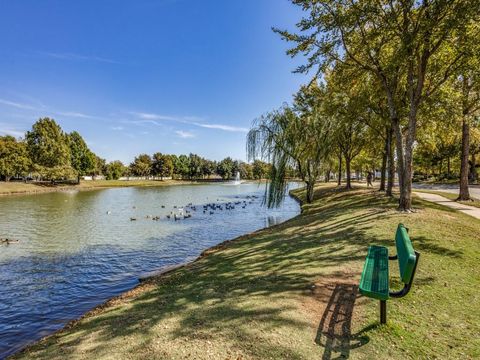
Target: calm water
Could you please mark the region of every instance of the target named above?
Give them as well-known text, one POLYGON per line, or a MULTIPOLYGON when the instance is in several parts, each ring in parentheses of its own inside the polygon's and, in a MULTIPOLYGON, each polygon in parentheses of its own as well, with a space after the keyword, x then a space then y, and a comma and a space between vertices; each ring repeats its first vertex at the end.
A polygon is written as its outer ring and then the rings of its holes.
POLYGON ((29 343, 63 327, 70 320, 76 318, 100 303, 135 286, 141 275, 169 265, 180 263, 198 256, 204 249, 223 241, 288 219, 299 213, 299 205, 289 197, 280 209, 269 210, 262 206, 264 187, 253 184, 209 184, 205 185, 189 185, 153 188, 134 188, 112 189, 87 192, 70 192, 16 197, 0 198, 0 237, 20 239, 19 243, 0 246, 0 359, 17 351, 29 343), (197 206, 197 211, 191 211, 192 218, 175 221, 166 217, 177 206, 184 206, 190 203, 197 206), (214 202, 218 204, 241 201, 234 209, 203 212, 203 205, 214 202), (159 221, 147 220, 146 215, 161 216, 159 221), (243 209, 244 200, 247 204, 243 209))

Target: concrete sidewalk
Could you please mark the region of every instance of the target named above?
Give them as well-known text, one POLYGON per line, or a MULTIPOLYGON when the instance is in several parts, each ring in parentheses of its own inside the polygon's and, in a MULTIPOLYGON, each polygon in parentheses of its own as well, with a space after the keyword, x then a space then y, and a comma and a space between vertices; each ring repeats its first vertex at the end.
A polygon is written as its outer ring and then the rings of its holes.
POLYGON ((414 194, 424 200, 449 207, 478 219, 480 219, 480 208, 459 203, 436 194, 427 193, 419 192, 414 192, 414 194))

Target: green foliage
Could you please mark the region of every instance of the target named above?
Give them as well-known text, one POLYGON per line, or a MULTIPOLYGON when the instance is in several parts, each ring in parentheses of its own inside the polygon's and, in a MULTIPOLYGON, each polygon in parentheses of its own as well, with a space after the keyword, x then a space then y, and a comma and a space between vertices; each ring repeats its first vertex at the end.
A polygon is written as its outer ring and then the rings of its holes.
POLYGON ((90 151, 87 145, 84 140, 78 132, 75 131, 68 135, 68 142, 70 150, 71 160, 71 165, 73 169, 77 172, 78 177, 86 175, 94 172, 96 163, 95 155, 90 151))
POLYGON ((124 175, 127 169, 121 161, 113 161, 106 165, 106 176, 107 180, 117 180, 124 175))
POLYGON ((247 136, 247 153, 250 160, 261 158, 271 163, 269 178, 271 182, 267 189, 267 206, 272 207, 279 206, 283 200, 287 187, 287 178, 290 169, 294 168, 307 187, 307 202, 313 201, 313 188, 317 180, 323 163, 329 156, 332 127, 330 119, 326 116, 324 104, 325 89, 318 87, 314 81, 307 87, 302 87, 295 97, 295 102, 293 107, 284 106, 278 110, 266 114, 254 121, 253 126, 247 136))
POLYGON ((229 157, 227 157, 219 162, 217 166, 217 174, 223 178, 224 180, 232 178, 234 175, 234 161, 229 157))
POLYGON ((208 178, 216 172, 217 165, 215 161, 207 160, 209 159, 204 159, 202 165, 202 174, 208 178))
POLYGON ((53 119, 47 118, 40 119, 33 125, 32 130, 26 133, 26 140, 30 157, 34 164, 44 168, 65 168, 70 166, 71 156, 67 135, 62 130, 60 126, 53 119))
MULTIPOLYGON (((344 78, 345 72, 355 73, 357 77, 372 84, 372 94, 381 89, 382 95, 378 99, 380 103, 386 101, 391 128, 395 131, 396 156, 400 190, 399 208, 403 210, 411 210, 411 186, 413 154, 421 112, 426 105, 451 79, 460 79, 462 92, 473 96, 463 96, 463 110, 468 108, 475 94, 464 89, 474 89, 473 74, 479 66, 473 59, 478 56, 478 45, 480 2, 469 0, 446 1, 442 0, 422 1, 357 1, 347 2, 339 0, 291 0, 304 11, 305 15, 298 23, 298 33, 274 29, 283 39, 294 44, 287 52, 290 56, 304 55, 307 63, 297 68, 298 72, 316 71, 315 78, 325 79, 332 72, 344 78), (369 80, 375 79, 376 85, 369 80)), ((349 95, 349 101, 355 102, 362 93, 349 95)), ((346 83, 353 88, 354 83, 351 79, 346 83)))
POLYGON ((174 174, 181 178, 188 177, 189 173, 189 160, 187 156, 185 155, 180 155, 179 157, 175 156, 172 158, 174 167, 174 174))
POLYGON ((8 136, 0 137, 0 178, 4 178, 7 182, 11 177, 18 176, 25 176, 29 171, 31 164, 28 154, 26 144, 22 141, 17 141, 14 137, 8 136))
POLYGON ((188 175, 190 179, 198 178, 202 176, 203 160, 201 157, 196 154, 189 153, 188 164, 188 175))
POLYGON ((143 177, 147 177, 151 175, 152 173, 152 161, 151 157, 147 154, 139 154, 130 165, 130 170, 132 175, 134 176, 143 177))
POLYGON ((270 172, 270 165, 267 163, 257 159, 253 161, 252 168, 252 178, 257 180, 264 179, 268 178, 268 176, 270 172))
POLYGON ((167 177, 172 177, 173 173, 174 167, 172 159, 172 156, 168 155, 164 155, 160 153, 155 153, 153 156, 152 169, 152 173, 153 175, 158 176, 162 178, 167 177))

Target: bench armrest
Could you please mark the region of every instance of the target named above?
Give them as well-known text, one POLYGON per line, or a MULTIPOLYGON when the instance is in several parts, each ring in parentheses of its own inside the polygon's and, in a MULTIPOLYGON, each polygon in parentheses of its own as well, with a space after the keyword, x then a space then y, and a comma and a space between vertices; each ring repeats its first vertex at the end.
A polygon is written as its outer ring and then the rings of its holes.
POLYGON ((397 260, 398 259, 398 255, 393 255, 395 256, 389 256, 389 260, 397 260))

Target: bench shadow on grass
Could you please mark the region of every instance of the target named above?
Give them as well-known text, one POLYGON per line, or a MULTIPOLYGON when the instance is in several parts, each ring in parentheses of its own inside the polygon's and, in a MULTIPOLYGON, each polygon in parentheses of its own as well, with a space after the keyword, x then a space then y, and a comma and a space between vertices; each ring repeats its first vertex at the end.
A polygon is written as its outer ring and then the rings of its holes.
POLYGON ((369 342, 369 337, 363 334, 377 325, 371 325, 355 334, 351 334, 352 316, 356 300, 359 296, 358 291, 358 286, 353 284, 340 284, 335 285, 318 327, 315 342, 324 348, 322 359, 326 360, 334 358, 348 358, 350 354, 350 350, 361 347, 369 342))

